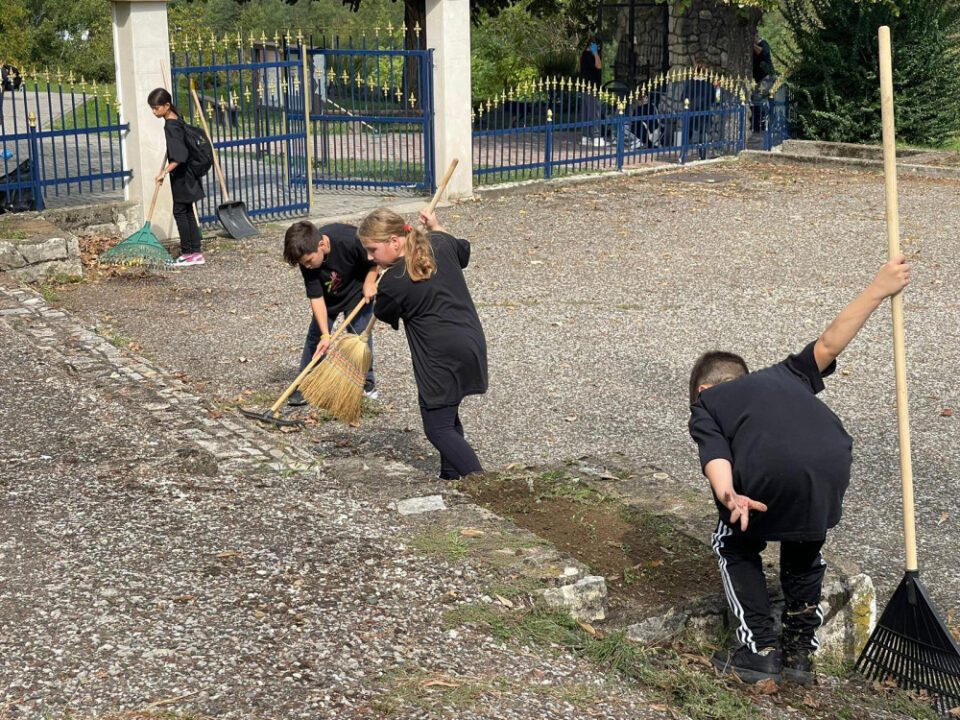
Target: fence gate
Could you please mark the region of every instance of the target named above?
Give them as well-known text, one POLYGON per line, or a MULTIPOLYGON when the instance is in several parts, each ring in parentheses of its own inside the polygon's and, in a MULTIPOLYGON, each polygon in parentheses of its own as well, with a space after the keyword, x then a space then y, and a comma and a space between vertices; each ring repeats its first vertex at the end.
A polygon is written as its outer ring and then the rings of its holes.
POLYGON ((395 29, 388 25, 386 29, 375 28, 376 36, 370 46, 364 37, 356 47, 351 39, 343 46, 338 38, 307 50, 309 74, 313 81, 309 131, 314 170, 313 183, 316 188, 401 189, 431 192, 434 186, 432 50, 403 48, 404 39, 419 43, 421 32, 417 25, 410 34, 403 25, 395 29))
MULTIPOLYGON (((251 217, 264 218, 306 214, 309 203, 306 127, 302 121, 305 111, 305 68, 298 47, 275 37, 272 42, 263 37, 245 42, 239 36, 231 37, 171 41, 171 65, 174 101, 188 123, 200 125, 190 91, 190 80, 194 82, 223 172, 230 198, 244 202, 251 217)), ((200 204, 201 223, 216 223, 216 209, 225 199, 212 169, 204 184, 206 196, 200 204)))
MULTIPOLYGON (((197 87, 231 198, 244 201, 251 216, 263 218, 307 213, 311 190, 327 188, 368 190, 401 189, 431 192, 434 186, 432 50, 404 49, 404 36, 420 38, 419 29, 386 26, 371 44, 322 40, 317 46, 302 36, 232 37, 171 41, 173 98, 189 123, 198 124, 189 91, 191 78, 197 87)), ((212 170, 205 184, 207 196, 201 204, 201 222, 214 223, 216 208, 223 198, 212 170)))

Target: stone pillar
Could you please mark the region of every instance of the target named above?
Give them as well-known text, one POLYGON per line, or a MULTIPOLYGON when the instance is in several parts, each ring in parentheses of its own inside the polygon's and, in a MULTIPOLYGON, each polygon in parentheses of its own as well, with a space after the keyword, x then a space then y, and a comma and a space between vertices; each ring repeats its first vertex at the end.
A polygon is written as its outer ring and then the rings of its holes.
MULTIPOLYGON (((132 171, 132 177, 125 187, 125 199, 140 202, 145 216, 154 190, 154 178, 160 169, 166 149, 162 120, 155 118, 146 102, 149 92, 158 87, 171 89, 167 11, 166 0, 112 0, 114 53, 117 89, 123 121, 129 123, 129 132, 121 142, 125 162, 132 171)), ((175 236, 169 181, 165 181, 151 224, 159 238, 175 236)))
POLYGON ((453 158, 459 159, 459 166, 448 187, 446 199, 466 198, 472 196, 472 165, 470 11, 469 0, 426 0, 426 40, 434 49, 435 166, 438 183, 453 158))

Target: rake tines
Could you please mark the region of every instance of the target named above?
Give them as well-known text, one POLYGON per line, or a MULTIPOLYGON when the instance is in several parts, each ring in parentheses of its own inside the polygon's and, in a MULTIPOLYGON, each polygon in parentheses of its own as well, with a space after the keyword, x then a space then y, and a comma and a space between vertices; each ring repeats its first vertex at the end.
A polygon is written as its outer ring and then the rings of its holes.
POLYGON ((960 649, 923 588, 916 573, 908 572, 891 598, 856 664, 856 670, 869 679, 881 682, 892 680, 902 689, 926 694, 930 697, 937 712, 945 715, 955 708, 960 707, 960 649))

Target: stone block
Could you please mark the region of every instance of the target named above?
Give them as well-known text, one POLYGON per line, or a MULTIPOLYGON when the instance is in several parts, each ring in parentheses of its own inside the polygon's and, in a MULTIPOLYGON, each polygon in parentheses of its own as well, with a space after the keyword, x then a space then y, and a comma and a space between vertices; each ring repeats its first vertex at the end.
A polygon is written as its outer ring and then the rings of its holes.
POLYGON ((77 278, 82 277, 82 268, 79 258, 68 260, 55 260, 27 265, 9 271, 9 274, 25 283, 42 282, 57 277, 64 277, 77 278))
POLYGON ((6 241, 0 241, 0 272, 16 269, 24 266, 26 262, 14 243, 6 241))
POLYGON ((411 498, 399 501, 397 504, 397 511, 402 515, 410 515, 438 511, 446 509, 442 496, 438 495, 432 495, 421 497, 411 498))
POLYGON ((66 240, 61 237, 55 237, 37 242, 24 242, 19 244, 19 250, 28 264, 41 263, 56 260, 61 260, 67 257, 67 251, 66 240))
POLYGON ((587 576, 574 584, 545 590, 543 596, 545 603, 550 607, 567 611, 574 620, 586 622, 594 622, 606 619, 607 599, 607 590, 605 580, 602 576, 587 576))

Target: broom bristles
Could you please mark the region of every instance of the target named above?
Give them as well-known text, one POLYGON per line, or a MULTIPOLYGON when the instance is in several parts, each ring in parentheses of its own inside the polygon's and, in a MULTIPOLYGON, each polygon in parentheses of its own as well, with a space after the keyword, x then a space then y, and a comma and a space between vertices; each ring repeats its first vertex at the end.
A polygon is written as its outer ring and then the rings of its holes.
POLYGON ((325 410, 339 420, 349 423, 356 423, 360 418, 362 407, 364 379, 372 364, 372 354, 368 342, 361 336, 349 334, 339 339, 328 351, 327 356, 307 377, 301 385, 300 389, 304 397, 311 405, 325 410))

